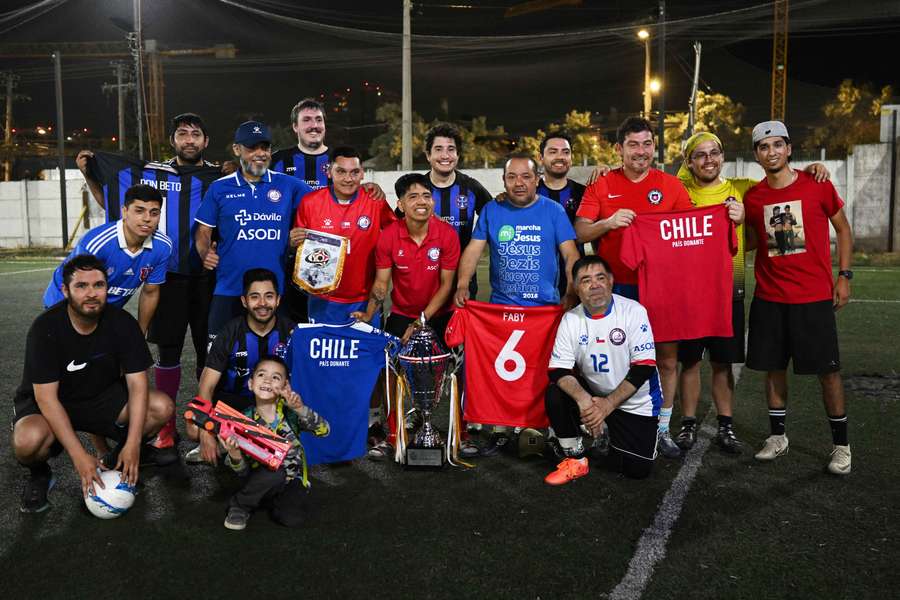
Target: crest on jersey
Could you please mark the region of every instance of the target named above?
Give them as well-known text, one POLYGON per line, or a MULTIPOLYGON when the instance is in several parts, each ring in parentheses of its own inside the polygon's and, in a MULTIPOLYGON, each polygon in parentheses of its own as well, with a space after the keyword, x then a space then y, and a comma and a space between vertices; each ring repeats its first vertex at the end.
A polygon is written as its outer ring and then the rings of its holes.
POLYGON ((456 200, 457 208, 464 210, 468 208, 469 200, 468 195, 459 195, 456 200))
POLYGON ((270 189, 267 194, 268 199, 273 202, 278 202, 282 196, 281 192, 275 189, 270 189))
POLYGON ((151 266, 145 266, 140 269, 139 277, 141 282, 145 282, 154 268, 151 266))
POLYGON ((272 354, 273 354, 283 359, 285 358, 287 351, 287 344, 283 342, 279 342, 272 348, 272 354))
POLYGON ((322 173, 327 175, 328 172, 330 167, 330 163, 326 162, 322 164, 321 169, 322 173))
POLYGON ((663 199, 663 195, 661 191, 655 188, 648 192, 647 198, 652 205, 659 205, 663 199))
POLYGON ((111 266, 107 268, 107 277, 109 277, 115 272, 115 268, 111 266))
POLYGON ((732 195, 733 196, 728 196, 725 201, 725 203, 732 202, 737 202, 737 201, 736 197, 732 195))
POLYGON ((626 334, 621 328, 615 328, 610 331, 609 335, 609 339, 612 344, 618 346, 623 344, 626 340, 626 334))
POLYGON ((433 262, 437 262, 440 257, 441 251, 440 253, 440 248, 436 247, 432 247, 427 251, 427 255, 429 259, 433 262))
POLYGON ((357 221, 357 226, 361 229, 366 230, 370 227, 371 223, 371 219, 367 216, 364 215, 359 217, 357 221))

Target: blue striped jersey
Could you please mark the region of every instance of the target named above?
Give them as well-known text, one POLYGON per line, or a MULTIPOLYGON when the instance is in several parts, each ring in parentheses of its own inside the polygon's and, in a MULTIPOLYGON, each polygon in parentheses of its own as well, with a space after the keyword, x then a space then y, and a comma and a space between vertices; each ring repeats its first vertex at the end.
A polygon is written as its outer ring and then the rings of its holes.
POLYGON ((319 154, 309 154, 300 150, 297 145, 277 151, 273 154, 271 164, 272 170, 296 177, 315 190, 329 186, 328 174, 329 159, 327 151, 319 154))

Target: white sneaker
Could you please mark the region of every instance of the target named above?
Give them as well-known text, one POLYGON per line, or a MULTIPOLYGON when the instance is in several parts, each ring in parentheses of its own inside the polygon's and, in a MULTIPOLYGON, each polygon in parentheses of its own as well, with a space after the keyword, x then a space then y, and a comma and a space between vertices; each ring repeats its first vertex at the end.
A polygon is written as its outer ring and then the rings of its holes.
POLYGON ((851 469, 851 451, 849 445, 834 445, 831 455, 831 459, 828 465, 828 471, 833 474, 838 475, 846 475, 850 473, 851 469))
POLYGON ((200 464, 204 462, 201 455, 200 446, 198 445, 192 449, 187 452, 184 457, 184 462, 187 464, 200 464))
POLYGON ((762 449, 755 454, 755 459, 762 461, 770 461, 780 456, 787 454, 789 445, 788 438, 783 434, 781 435, 770 435, 765 441, 762 449))

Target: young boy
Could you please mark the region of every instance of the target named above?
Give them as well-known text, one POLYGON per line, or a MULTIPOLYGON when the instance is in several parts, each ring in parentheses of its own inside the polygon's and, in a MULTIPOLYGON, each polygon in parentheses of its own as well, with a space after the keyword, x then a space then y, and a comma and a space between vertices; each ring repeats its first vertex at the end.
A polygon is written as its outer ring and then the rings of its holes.
POLYGON ((243 479, 243 487, 231 498, 224 526, 235 531, 244 529, 253 511, 265 504, 269 509, 270 515, 277 523, 290 527, 299 525, 302 521, 309 484, 307 479, 305 455, 299 438, 301 430, 308 430, 318 437, 330 434, 330 425, 316 413, 302 403, 300 396, 290 388, 287 365, 278 356, 266 356, 258 362, 248 383, 256 404, 245 411, 245 415, 289 441, 292 447, 278 470, 274 471, 244 457, 233 435, 228 438, 218 437, 228 453, 227 464, 243 479))

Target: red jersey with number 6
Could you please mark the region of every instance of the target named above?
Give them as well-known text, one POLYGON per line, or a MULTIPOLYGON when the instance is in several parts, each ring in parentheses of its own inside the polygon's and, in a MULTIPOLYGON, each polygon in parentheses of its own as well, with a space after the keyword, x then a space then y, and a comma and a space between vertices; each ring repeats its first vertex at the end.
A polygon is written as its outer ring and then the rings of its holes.
POLYGON ((485 303, 469 300, 463 309, 457 309, 447 326, 445 340, 451 348, 465 343, 465 376, 466 384, 464 418, 471 422, 498 425, 541 428, 549 425, 544 406, 544 395, 549 382, 547 368, 557 328, 563 313, 561 306, 524 307, 485 303))

